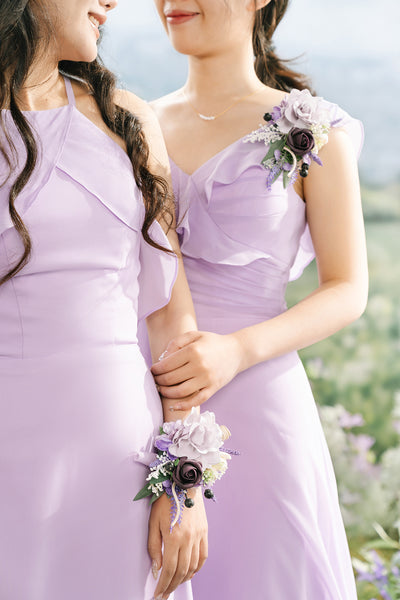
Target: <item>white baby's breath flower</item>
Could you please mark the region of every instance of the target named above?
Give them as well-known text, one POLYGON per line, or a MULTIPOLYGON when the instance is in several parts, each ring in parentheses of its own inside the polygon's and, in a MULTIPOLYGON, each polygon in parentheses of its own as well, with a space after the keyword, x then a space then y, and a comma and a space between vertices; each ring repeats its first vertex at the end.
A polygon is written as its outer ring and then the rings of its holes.
POLYGON ((328 136, 329 126, 325 123, 317 123, 312 125, 310 129, 313 134, 315 144, 314 151, 313 149, 314 154, 318 154, 319 150, 328 143, 328 136))
POLYGON ((260 125, 259 129, 252 132, 243 139, 244 143, 251 142, 249 143, 263 142, 266 146, 278 140, 282 137, 282 133, 275 128, 268 125, 260 125))

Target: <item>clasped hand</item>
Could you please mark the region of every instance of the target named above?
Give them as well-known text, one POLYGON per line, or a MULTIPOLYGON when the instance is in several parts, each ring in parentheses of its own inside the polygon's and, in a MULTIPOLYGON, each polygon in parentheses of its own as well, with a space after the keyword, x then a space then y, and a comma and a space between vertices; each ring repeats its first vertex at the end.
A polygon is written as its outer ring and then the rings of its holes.
POLYGON ((196 331, 183 334, 173 339, 168 345, 163 359, 153 365, 151 369, 160 393, 163 398, 173 401, 171 408, 175 410, 188 410, 192 407, 201 405, 236 376, 240 370, 241 360, 241 347, 234 334, 220 335, 208 332, 200 332, 196 331))

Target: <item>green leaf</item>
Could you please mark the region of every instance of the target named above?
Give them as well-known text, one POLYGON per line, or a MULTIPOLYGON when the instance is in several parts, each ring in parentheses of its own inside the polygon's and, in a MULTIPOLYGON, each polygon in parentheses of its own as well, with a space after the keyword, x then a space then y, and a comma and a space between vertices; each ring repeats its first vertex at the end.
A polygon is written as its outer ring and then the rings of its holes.
POLYGON ((285 138, 281 138, 281 139, 275 141, 270 144, 268 151, 266 155, 262 161, 267 160, 273 158, 274 158, 274 152, 277 150, 283 151, 282 150, 285 145, 285 138))
POLYGON ((160 496, 158 496, 154 494, 152 498, 151 497, 150 505, 151 505, 166 492, 164 490, 163 492, 158 495, 160 496))
POLYGON ((160 475, 155 479, 154 477, 151 481, 151 482, 154 486, 155 483, 161 483, 171 478, 169 474, 167 475, 160 475))
POLYGON ((151 488, 150 490, 149 488, 149 484, 146 484, 138 493, 133 500, 134 501, 136 501, 144 498, 152 494, 151 488))
POLYGON ((283 173, 283 184, 285 189, 286 189, 290 182, 289 172, 284 170, 283 173))
POLYGON ((378 549, 383 550, 390 550, 394 549, 398 550, 399 548, 399 544, 393 540, 392 541, 380 540, 375 540, 365 544, 363 547, 364 548, 368 550, 378 549))

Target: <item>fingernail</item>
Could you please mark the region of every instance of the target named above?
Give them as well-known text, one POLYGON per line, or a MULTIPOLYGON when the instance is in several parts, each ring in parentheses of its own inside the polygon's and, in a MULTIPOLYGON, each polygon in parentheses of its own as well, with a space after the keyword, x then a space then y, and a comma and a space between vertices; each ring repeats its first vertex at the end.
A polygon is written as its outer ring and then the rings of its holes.
POLYGON ((158 565, 157 561, 154 560, 152 564, 152 573, 155 580, 157 580, 158 574, 158 565))
POLYGON ((178 411, 183 409, 182 405, 178 404, 179 405, 175 405, 173 408, 173 410, 178 411))
POLYGON ((169 410, 170 412, 174 412, 175 408, 174 410, 174 407, 170 407, 169 410))

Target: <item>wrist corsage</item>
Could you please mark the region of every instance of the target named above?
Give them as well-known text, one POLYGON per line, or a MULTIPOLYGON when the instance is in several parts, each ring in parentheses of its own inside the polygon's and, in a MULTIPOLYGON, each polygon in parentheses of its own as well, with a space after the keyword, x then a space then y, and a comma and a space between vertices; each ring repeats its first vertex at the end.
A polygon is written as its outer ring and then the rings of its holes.
POLYGON ((190 488, 202 486, 204 490, 204 496, 209 499, 214 499, 214 493, 210 488, 226 472, 231 454, 239 454, 235 451, 226 450, 222 448, 223 444, 231 435, 227 427, 216 424, 214 413, 210 412, 199 413, 193 407, 191 413, 184 421, 165 422, 155 440, 155 447, 157 458, 150 465, 150 472, 146 479, 146 484, 135 497, 134 501, 150 496, 152 503, 165 493, 170 497, 172 502, 171 519, 171 529, 181 521, 184 506, 191 508, 194 504, 194 500, 188 497, 187 492, 190 488))
POLYGON ((321 97, 313 97, 308 90, 292 90, 272 112, 264 115, 265 124, 245 137, 244 141, 253 143, 263 141, 269 148, 261 163, 269 172, 267 179, 267 187, 270 192, 273 184, 282 173, 284 189, 294 183, 298 176, 307 177, 312 160, 322 167, 322 162, 318 155, 319 150, 328 142, 328 135, 330 128, 336 125, 342 120, 331 121, 329 109, 326 102, 321 97))

